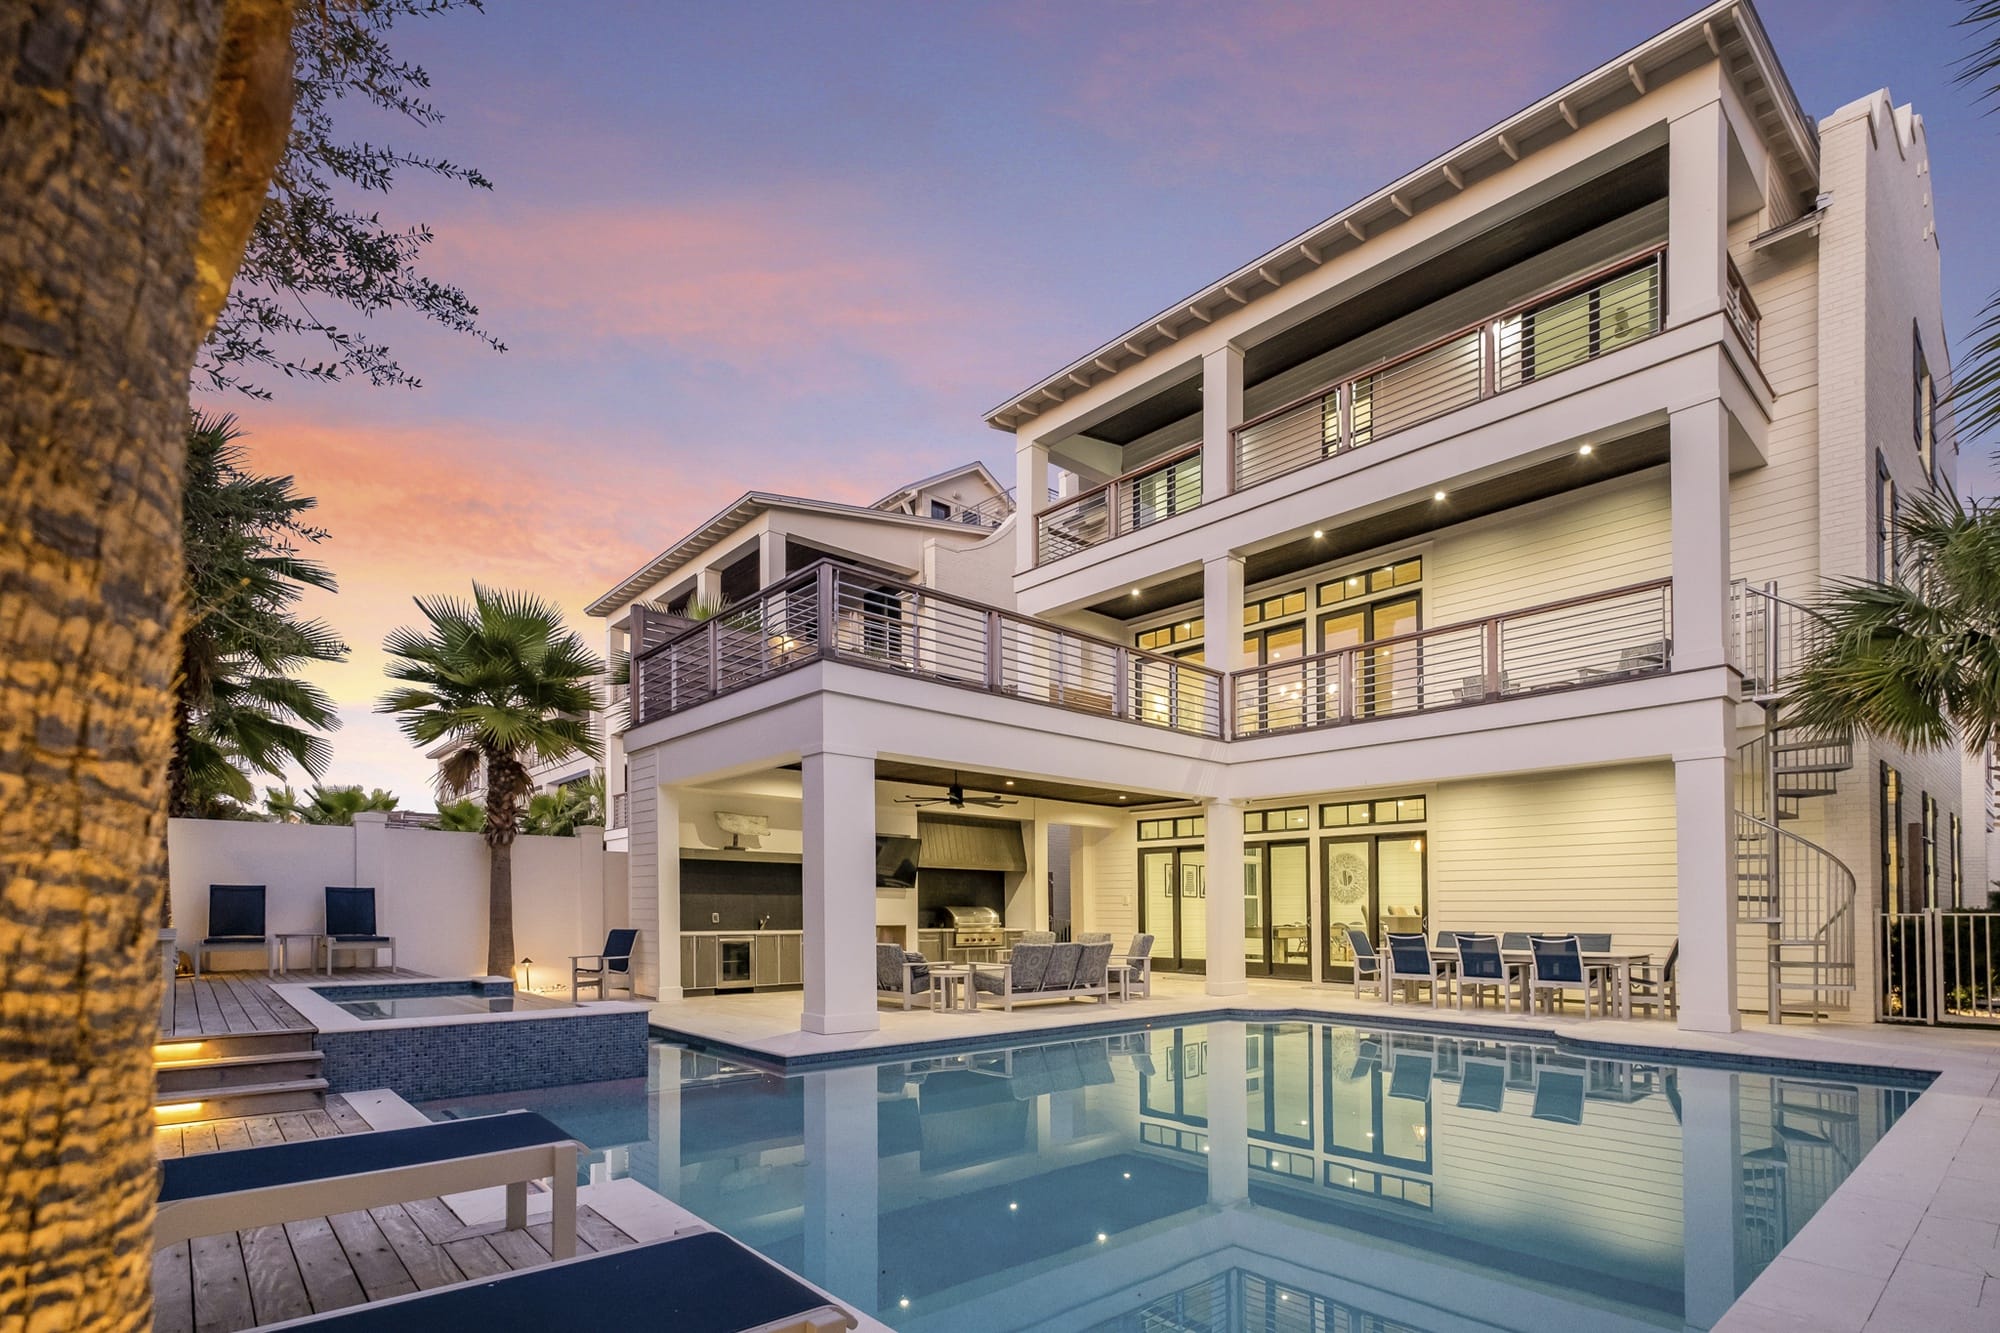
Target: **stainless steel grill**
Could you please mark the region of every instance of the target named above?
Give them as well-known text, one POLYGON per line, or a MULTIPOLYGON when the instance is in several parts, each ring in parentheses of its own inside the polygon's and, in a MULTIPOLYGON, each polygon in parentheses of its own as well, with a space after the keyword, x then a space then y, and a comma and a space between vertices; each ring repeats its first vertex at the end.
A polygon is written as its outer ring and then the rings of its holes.
POLYGON ((1005 932, 998 913, 994 909, 980 906, 959 906, 940 908, 952 932, 948 947, 956 950, 1000 948, 1006 944, 1005 932))

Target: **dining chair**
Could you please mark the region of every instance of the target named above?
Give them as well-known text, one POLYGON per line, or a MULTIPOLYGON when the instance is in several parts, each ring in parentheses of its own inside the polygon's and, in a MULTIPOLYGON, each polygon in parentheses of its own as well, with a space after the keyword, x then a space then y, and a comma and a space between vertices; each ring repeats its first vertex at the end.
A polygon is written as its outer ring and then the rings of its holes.
POLYGON ((1601 1012, 1605 1012, 1604 1003, 1607 994, 1601 972, 1585 967, 1577 935, 1534 935, 1530 937, 1531 965, 1529 976, 1530 1009, 1534 1001, 1546 994, 1559 1001, 1565 999, 1569 990, 1583 990, 1586 1018, 1592 996, 1598 997, 1601 1012))
POLYGON ((1386 935, 1388 950, 1388 965, 1385 975, 1385 992, 1389 1002, 1393 1004, 1395 988, 1399 985, 1409 986, 1413 993, 1417 987, 1428 987, 1433 1008, 1438 1007, 1440 987, 1449 989, 1449 983, 1441 973, 1442 960, 1435 958, 1421 933, 1392 932, 1386 935))
POLYGON ((1497 937, 1490 933, 1459 932, 1456 937, 1458 951, 1457 988, 1458 1007, 1462 1010, 1468 989, 1483 1007, 1486 991, 1496 992, 1505 1012, 1512 1010, 1511 996, 1514 980, 1525 970, 1521 963, 1509 963, 1503 956, 1497 937))

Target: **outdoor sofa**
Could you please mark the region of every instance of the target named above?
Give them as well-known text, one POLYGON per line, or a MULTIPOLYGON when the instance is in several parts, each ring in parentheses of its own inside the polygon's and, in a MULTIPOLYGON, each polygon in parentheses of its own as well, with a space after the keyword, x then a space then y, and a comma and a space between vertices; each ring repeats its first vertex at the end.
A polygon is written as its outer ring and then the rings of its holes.
POLYGON ((1093 998, 1102 1003, 1109 1001, 1108 970, 1112 948, 1108 939, 1091 943, 1017 944, 1004 964, 974 964, 976 983, 982 980, 993 984, 977 986, 979 992, 998 998, 1009 1012, 1016 1003, 1093 998))

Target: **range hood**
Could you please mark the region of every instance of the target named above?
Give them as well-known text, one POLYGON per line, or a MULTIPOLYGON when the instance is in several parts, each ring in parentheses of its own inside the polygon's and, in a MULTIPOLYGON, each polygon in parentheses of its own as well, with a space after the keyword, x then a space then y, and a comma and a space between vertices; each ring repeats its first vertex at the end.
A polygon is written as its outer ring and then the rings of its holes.
POLYGON ((1012 820, 995 820, 937 815, 919 815, 917 826, 922 849, 918 863, 922 869, 951 869, 1014 872, 1026 871, 1027 865, 1020 823, 1012 820))

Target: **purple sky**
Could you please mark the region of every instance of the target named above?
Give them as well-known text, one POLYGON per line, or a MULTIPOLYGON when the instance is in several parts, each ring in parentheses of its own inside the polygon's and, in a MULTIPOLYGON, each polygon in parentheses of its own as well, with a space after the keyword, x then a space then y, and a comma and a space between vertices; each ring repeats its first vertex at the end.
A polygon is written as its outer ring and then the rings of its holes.
MULTIPOLYGON (((600 643, 583 604, 737 494, 756 487, 860 501, 969 457, 984 457, 1011 483, 1011 441, 983 426, 981 412, 1086 349, 1691 12, 1690 0, 1410 0, 1387 6, 1116 0, 974 4, 792 2, 544 5, 490 0, 486 10, 408 24, 395 46, 429 69, 446 123, 426 132, 354 121, 368 135, 480 166, 496 183, 489 196, 409 179, 381 205, 386 219, 433 225, 432 272, 466 287, 508 353, 390 319, 382 330, 427 387, 416 391, 277 383, 277 401, 207 400, 238 414, 262 468, 293 472, 321 504, 342 593, 314 604, 355 646, 352 662, 322 674, 346 715, 329 779, 393 787, 408 807, 430 808, 429 768, 370 705, 383 687, 379 644, 418 593, 464 591, 473 577, 551 595, 600 643)), ((1767 0, 1759 8, 1808 113, 1818 116, 1884 85, 1926 117, 1933 155, 1950 331, 1962 343, 2000 270, 1983 245, 1999 202, 2000 130, 1950 78, 1965 45, 1951 1, 1767 0)))

